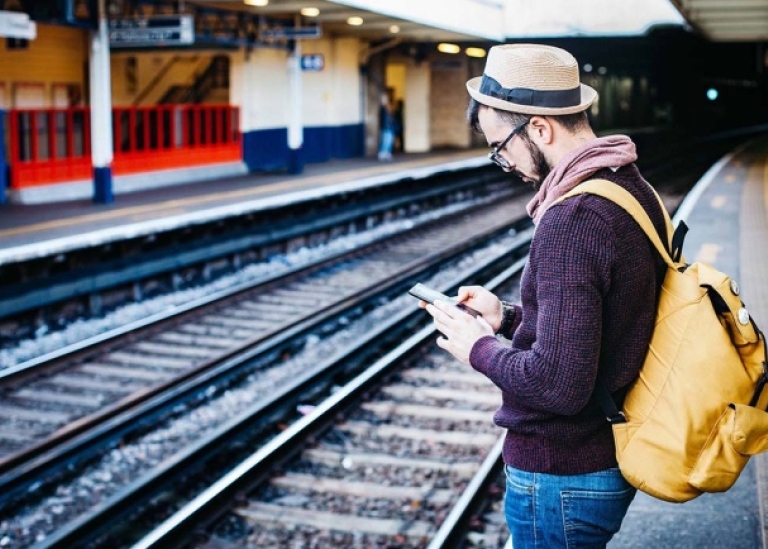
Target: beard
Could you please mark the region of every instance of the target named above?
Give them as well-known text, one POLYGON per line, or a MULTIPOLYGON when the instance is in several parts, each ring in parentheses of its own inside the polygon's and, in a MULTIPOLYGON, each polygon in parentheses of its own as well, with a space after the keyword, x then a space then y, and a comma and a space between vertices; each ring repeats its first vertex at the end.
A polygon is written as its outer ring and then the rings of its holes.
POLYGON ((533 184, 534 190, 538 191, 540 188, 542 183, 550 173, 552 168, 539 147, 534 143, 526 139, 525 141, 532 159, 533 168, 535 171, 535 180, 533 184))

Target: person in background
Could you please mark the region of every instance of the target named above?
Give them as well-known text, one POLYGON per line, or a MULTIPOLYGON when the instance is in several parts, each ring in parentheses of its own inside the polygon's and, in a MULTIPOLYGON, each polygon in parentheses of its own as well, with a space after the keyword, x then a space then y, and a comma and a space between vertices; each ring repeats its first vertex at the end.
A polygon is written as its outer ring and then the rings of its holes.
POLYGON ((404 106, 403 99, 396 100, 393 116, 394 114, 395 128, 395 141, 394 150, 400 152, 404 152, 404 122, 403 118, 404 114, 403 112, 404 106))
POLYGON ((395 137, 395 121, 388 96, 385 92, 381 97, 381 103, 379 111, 380 144, 377 158, 381 161, 392 161, 392 153, 395 137))
POLYGON ((605 383, 620 409, 629 385, 637 378, 652 335, 657 299, 665 269, 664 262, 631 216, 614 203, 595 195, 581 195, 556 203, 557 199, 587 179, 607 179, 631 193, 647 211, 660 236, 667 238, 662 211, 653 190, 637 169, 635 144, 626 136, 596 137, 585 113, 598 98, 595 89, 580 83, 578 63, 570 53, 555 47, 530 44, 498 45, 489 50, 483 76, 468 80, 470 126, 484 134, 492 150, 489 158, 506 172, 515 173, 537 191, 526 207, 537 226, 520 284, 521 303, 507 303, 479 285, 459 288, 458 301, 481 313, 476 319, 448 302, 420 303, 432 316, 441 335, 436 344, 490 379, 501 391, 502 403, 493 420, 506 431, 503 453, 507 478, 505 512, 514 548, 603 548, 618 530, 636 491, 622 476, 617 466, 611 427, 593 396, 596 383, 605 383))

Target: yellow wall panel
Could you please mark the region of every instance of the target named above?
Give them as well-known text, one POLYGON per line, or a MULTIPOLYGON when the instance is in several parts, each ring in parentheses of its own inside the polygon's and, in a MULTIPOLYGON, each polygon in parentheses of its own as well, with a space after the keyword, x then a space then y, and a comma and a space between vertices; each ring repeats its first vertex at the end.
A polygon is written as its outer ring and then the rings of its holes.
POLYGON ((62 85, 76 86, 80 89, 71 88, 69 97, 70 103, 79 102, 83 105, 85 101, 84 92, 86 90, 88 50, 88 31, 61 26, 37 24, 37 38, 30 41, 27 49, 7 49, 7 39, 0 39, 0 83, 4 89, 6 101, 4 108, 13 108, 14 89, 19 90, 19 84, 27 85, 32 84, 43 85, 45 104, 40 106, 53 106, 54 95, 60 96, 62 85))

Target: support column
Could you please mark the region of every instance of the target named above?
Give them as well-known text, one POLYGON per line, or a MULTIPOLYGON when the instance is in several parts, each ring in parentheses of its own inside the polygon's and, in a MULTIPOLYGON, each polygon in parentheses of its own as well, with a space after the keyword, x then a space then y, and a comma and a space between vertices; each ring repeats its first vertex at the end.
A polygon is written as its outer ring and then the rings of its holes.
POLYGON ((431 151, 431 140, 430 115, 431 111, 430 102, 431 78, 430 67, 428 63, 421 63, 417 64, 411 63, 406 68, 404 131, 405 152, 412 153, 431 151))
POLYGON ((99 0, 99 18, 98 29, 91 33, 90 64, 90 84, 91 148, 94 186, 93 201, 97 203, 111 203, 114 199, 112 180, 112 164, 113 158, 111 84, 110 65, 110 49, 104 0, 99 0))
POLYGON ((302 151, 303 139, 302 94, 301 47, 300 41, 296 39, 288 63, 290 108, 288 130, 288 173, 297 174, 303 172, 303 158, 302 151))
MULTIPOLYGON (((7 183, 6 160, 6 150, 5 143, 0 142, 0 204, 5 204, 6 202, 7 183)), ((5 128, 7 117, 7 111, 3 110, 0 110, 0 139, 4 140, 4 136, 6 135, 5 128)))
POLYGON ((239 59, 235 57, 230 65, 230 82, 232 103, 239 106, 240 114, 239 126, 243 142, 242 148, 243 159, 250 173, 258 170, 258 164, 255 158, 255 152, 258 148, 257 144, 253 143, 254 127, 254 122, 257 118, 257 106, 260 99, 256 93, 258 79, 254 73, 256 64, 252 59, 256 53, 247 47, 242 50, 243 57, 239 59))

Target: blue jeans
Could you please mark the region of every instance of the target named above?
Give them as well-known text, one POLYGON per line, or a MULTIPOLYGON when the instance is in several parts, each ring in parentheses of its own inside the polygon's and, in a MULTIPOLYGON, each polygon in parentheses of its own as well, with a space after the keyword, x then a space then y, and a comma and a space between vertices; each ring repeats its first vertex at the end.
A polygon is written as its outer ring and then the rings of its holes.
POLYGON ((393 148, 394 141, 395 135, 394 131, 389 129, 384 129, 381 133, 381 139, 379 151, 379 155, 385 155, 383 156, 391 155, 393 148))
POLYGON ((604 548, 619 528, 636 491, 622 476, 618 468, 614 468, 587 474, 566 476, 526 472, 506 466, 506 478, 505 515, 511 533, 513 549, 604 548))

